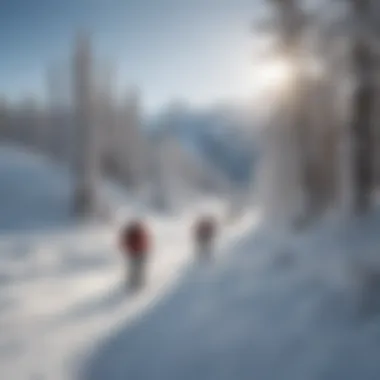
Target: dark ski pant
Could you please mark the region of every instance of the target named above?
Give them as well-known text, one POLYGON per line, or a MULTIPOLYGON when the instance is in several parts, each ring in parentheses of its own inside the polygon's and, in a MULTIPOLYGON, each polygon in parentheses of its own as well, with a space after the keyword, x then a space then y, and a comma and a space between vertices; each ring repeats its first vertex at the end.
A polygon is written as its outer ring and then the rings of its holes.
POLYGON ((128 268, 126 272, 127 274, 127 284, 130 290, 139 290, 144 286, 145 282, 145 273, 146 261, 145 257, 143 255, 136 257, 130 257, 128 260, 128 268))
POLYGON ((212 246, 211 242, 203 242, 198 244, 197 252, 199 260, 208 261, 212 260, 213 256, 213 244, 212 246))

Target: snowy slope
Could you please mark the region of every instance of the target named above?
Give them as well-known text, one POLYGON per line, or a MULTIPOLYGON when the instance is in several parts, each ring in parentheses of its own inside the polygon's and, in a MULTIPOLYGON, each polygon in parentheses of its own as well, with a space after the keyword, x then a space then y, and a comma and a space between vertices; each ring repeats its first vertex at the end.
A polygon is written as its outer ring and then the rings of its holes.
POLYGON ((204 162, 236 185, 245 185, 250 179, 256 153, 255 130, 258 122, 257 117, 252 114, 252 104, 246 105, 221 104, 205 109, 194 109, 185 104, 171 104, 155 119, 156 128, 168 136, 175 136, 181 143, 183 149, 188 150, 200 158, 204 162))
MULTIPOLYGON (((0 368, 1 378, 14 380, 37 379, 73 379, 79 377, 78 370, 85 365, 84 359, 88 357, 97 343, 106 339, 108 334, 121 326, 131 325, 145 319, 170 289, 174 289, 187 268, 193 254, 189 233, 191 224, 198 211, 208 209, 222 217, 224 213, 221 200, 204 200, 182 214, 167 216, 149 214, 149 209, 126 204, 112 225, 75 225, 67 217, 69 186, 66 176, 46 160, 12 148, 1 147, 0 152, 1 159, 0 182, 8 189, 4 196, 8 197, 8 217, 12 222, 4 226, 4 231, 0 238, 0 355, 0 368), (131 217, 136 210, 149 221, 154 239, 154 249, 149 268, 149 280, 147 288, 139 295, 131 296, 126 293, 123 281, 123 262, 117 251, 115 241, 119 222, 131 217), (26 209, 17 206, 21 203, 30 205, 26 209), (31 179, 39 178, 39 188, 31 179)), ((220 244, 221 248, 231 243, 255 222, 254 215, 248 215, 238 224, 227 226, 220 244)), ((114 202, 120 201, 123 197, 119 193, 114 202)))
POLYGON ((266 230, 262 228, 252 231, 251 237, 241 242, 232 253, 210 268, 196 268, 189 272, 179 287, 133 328, 123 325, 113 331, 106 341, 99 341, 79 378, 88 380, 155 379, 176 380, 271 379, 295 380, 314 379, 378 379, 380 375, 380 304, 378 295, 380 290, 380 237, 378 233, 380 225, 380 213, 370 218, 340 225, 330 222, 307 234, 298 236, 266 230))
POLYGON ((213 189, 213 191, 226 194, 231 190, 232 184, 222 172, 218 169, 213 167, 204 157, 196 156, 193 152, 189 152, 176 137, 165 138, 160 147, 160 152, 162 159, 162 168, 167 173, 163 173, 168 184, 168 189, 173 192, 173 196, 177 193, 182 193, 189 195, 192 193, 198 194, 207 187, 213 189))
POLYGON ((70 184, 66 175, 42 157, 35 155, 32 156, 26 151, 9 146, 0 146, 0 232, 4 231, 27 230, 57 226, 61 226, 68 223, 69 219, 68 205, 70 190, 70 184))

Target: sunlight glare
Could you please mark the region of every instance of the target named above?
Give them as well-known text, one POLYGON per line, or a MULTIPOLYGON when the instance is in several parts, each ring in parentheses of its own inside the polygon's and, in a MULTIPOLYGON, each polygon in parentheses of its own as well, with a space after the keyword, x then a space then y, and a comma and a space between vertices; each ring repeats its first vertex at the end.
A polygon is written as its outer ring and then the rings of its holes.
POLYGON ((270 90, 278 92, 279 91, 289 90, 290 85, 293 77, 294 72, 294 68, 291 62, 284 59, 277 59, 268 62, 268 61, 264 64, 260 64, 255 67, 254 72, 253 78, 255 85, 261 90, 270 90))

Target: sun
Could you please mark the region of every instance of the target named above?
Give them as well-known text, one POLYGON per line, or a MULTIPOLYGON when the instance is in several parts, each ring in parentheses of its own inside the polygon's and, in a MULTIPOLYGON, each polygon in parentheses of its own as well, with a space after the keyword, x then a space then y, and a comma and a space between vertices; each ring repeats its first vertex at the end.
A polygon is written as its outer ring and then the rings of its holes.
POLYGON ((294 65, 289 60, 277 58, 272 60, 257 64, 253 67, 252 74, 252 84, 258 92, 266 91, 278 93, 281 93, 290 91, 292 86, 292 82, 294 78, 295 70, 294 65))

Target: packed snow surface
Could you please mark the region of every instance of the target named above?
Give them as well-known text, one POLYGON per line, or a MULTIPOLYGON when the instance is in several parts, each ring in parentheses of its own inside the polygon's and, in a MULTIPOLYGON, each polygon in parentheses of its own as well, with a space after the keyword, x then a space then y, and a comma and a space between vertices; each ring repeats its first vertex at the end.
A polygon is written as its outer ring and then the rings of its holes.
MULTIPOLYGON (((161 215, 150 212, 148 208, 133 204, 114 189, 105 189, 105 197, 113 197, 110 202, 114 208, 120 201, 117 215, 107 224, 75 224, 69 212, 71 188, 68 174, 47 160, 24 151, 2 146, 0 150, 1 215, 0 224, 0 366, 1 378, 14 380, 37 379, 59 380, 80 378, 89 356, 108 336, 111 332, 125 326, 132 326, 147 317, 168 293, 179 285, 182 277, 192 265, 193 249, 190 237, 191 226, 199 210, 210 212, 222 219, 226 205, 220 200, 198 202, 194 206, 175 215, 161 215), (149 265, 147 287, 139 294, 134 295, 128 294, 124 281, 124 262, 116 247, 117 234, 120 223, 138 213, 148 222, 153 235, 154 247, 149 265)), ((218 255, 237 239, 256 221, 255 215, 246 213, 239 223, 227 223, 223 229, 223 238, 219 240, 218 255)))
POLYGON ((380 375, 380 255, 380 214, 375 212, 371 215, 346 222, 338 221, 326 221, 312 231, 294 234, 258 228, 221 260, 208 267, 199 266, 190 270, 181 283, 150 313, 132 328, 127 325, 115 329, 108 338, 99 343, 82 370, 81 377, 87 380, 114 379, 186 379, 271 379, 378 379, 380 375))

